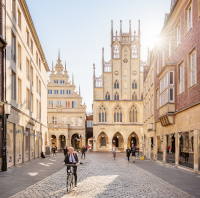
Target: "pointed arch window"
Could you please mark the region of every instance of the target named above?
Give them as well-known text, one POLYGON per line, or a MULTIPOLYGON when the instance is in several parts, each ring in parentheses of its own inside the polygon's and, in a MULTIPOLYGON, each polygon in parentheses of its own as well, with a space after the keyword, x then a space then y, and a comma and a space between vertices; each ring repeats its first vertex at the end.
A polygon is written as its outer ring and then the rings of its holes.
POLYGON ((120 106, 116 106, 118 107, 115 107, 114 114, 114 122, 122 122, 122 110, 120 106))
POLYGON ((119 47, 120 46, 116 45, 114 47, 114 58, 119 58, 119 47))
POLYGON ((134 80, 132 84, 132 89, 137 89, 137 82, 134 80))
POLYGON ((137 94, 134 92, 132 96, 132 100, 137 100, 137 94))
POLYGON ((130 110, 129 113, 129 122, 137 122, 137 110, 135 106, 133 105, 130 110))
POLYGON ((109 92, 107 92, 105 98, 105 100, 110 100, 110 96, 109 92))
POLYGON ((107 122, 107 117, 106 108, 102 105, 99 110, 99 122, 107 122))
POLYGON ((119 89, 119 83, 117 79, 114 84, 114 88, 117 89, 119 89))
POLYGON ((104 136, 102 136, 101 139, 101 146, 106 146, 106 140, 104 136))
POLYGON ((116 92, 114 96, 114 100, 119 100, 119 94, 116 92))
POLYGON ((137 59, 137 47, 138 46, 134 45, 132 47, 132 57, 133 59, 137 59))

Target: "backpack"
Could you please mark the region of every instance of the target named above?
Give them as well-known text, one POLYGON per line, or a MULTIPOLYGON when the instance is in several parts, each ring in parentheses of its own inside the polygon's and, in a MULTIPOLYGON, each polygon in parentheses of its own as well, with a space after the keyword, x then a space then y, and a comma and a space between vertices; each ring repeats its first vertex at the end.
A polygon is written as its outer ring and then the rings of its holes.
POLYGON ((132 149, 132 153, 133 152, 137 151, 135 149, 135 147, 132 147, 131 151, 132 149))

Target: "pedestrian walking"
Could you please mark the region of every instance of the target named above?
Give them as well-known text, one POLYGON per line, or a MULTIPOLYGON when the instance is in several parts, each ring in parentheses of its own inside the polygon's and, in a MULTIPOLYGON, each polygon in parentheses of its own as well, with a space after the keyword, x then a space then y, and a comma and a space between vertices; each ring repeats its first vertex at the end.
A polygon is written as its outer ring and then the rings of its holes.
POLYGON ((112 150, 113 152, 113 156, 115 160, 116 157, 116 148, 114 144, 112 150))
POLYGON ((129 146, 127 150, 126 148, 127 159, 128 157, 128 162, 130 162, 129 158, 131 153, 131 149, 130 151, 129 146))
POLYGON ((85 149, 84 145, 81 150, 82 153, 81 158, 81 160, 84 154, 84 160, 85 158, 86 147, 85 149))
POLYGON ((45 156, 42 150, 41 154, 41 158, 45 158, 45 156))
POLYGON ((136 146, 136 159, 139 159, 139 147, 136 146))
POLYGON ((132 151, 132 158, 134 164, 135 162, 135 154, 136 150, 134 144, 132 144, 131 153, 132 151))
POLYGON ((54 146, 53 151, 53 156, 56 155, 57 157, 56 152, 56 148, 55 147, 57 146, 54 146))
POLYGON ((66 145, 64 151, 64 155, 65 157, 68 152, 68 149, 66 145))
POLYGON ((87 154, 89 152, 90 148, 89 144, 87 148, 87 154))
POLYGON ((171 146, 168 147, 169 153, 173 153, 171 151, 171 146))

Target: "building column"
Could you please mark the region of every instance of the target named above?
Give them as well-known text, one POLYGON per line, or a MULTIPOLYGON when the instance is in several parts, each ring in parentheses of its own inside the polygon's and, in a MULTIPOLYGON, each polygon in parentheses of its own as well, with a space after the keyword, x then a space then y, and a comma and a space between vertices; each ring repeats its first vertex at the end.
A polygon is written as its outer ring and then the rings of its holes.
POLYGON ((154 161, 157 161, 157 138, 158 137, 154 136, 154 161))
POLYGON ((127 147, 127 143, 128 142, 124 141, 124 151, 126 151, 127 147))
POLYGON ((200 143, 199 142, 199 134, 200 136, 199 132, 200 133, 198 129, 194 130, 193 133, 194 137, 193 135, 193 142, 194 140, 193 144, 194 146, 193 145, 194 149, 194 172, 197 173, 198 173, 198 167, 199 169, 198 165, 199 166, 198 162, 198 158, 200 154, 198 151, 199 148, 198 147, 200 143))
POLYGON ((178 138, 179 134, 177 133, 175 133, 174 137, 175 135, 175 167, 178 167, 179 159, 179 136, 178 138))
POLYGON ((166 164, 166 142, 167 140, 166 135, 163 135, 163 164, 166 164))
POLYGON ((68 139, 65 139, 66 143, 66 146, 69 147, 68 143, 68 139))
POLYGON ((93 151, 97 151, 97 142, 96 141, 98 140, 94 140, 93 143, 93 151))
POLYGON ((61 149, 60 148, 60 141, 59 143, 60 139, 56 139, 56 142, 57 150, 61 149))
POLYGON ((109 151, 112 151, 112 142, 113 141, 109 142, 109 151))

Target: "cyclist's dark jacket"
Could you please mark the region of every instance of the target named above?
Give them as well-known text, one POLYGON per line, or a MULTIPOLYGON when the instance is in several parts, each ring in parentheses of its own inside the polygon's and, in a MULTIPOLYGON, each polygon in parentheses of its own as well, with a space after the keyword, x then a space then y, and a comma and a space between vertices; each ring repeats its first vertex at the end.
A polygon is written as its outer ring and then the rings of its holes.
MULTIPOLYGON (((69 153, 65 155, 65 159, 64 160, 65 164, 69 164, 70 162, 69 163, 69 158, 70 154, 69 153)), ((76 161, 77 164, 79 162, 77 153, 75 153, 73 152, 74 157, 76 161)))

